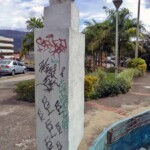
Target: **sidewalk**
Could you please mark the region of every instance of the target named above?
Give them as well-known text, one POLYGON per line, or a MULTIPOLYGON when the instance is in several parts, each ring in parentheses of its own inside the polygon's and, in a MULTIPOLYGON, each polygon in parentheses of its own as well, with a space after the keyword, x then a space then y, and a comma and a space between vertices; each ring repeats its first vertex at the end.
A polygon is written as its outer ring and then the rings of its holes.
POLYGON ((103 129, 107 127, 114 122, 127 117, 137 114, 146 110, 150 110, 150 73, 148 73, 143 77, 145 78, 138 78, 133 82, 133 86, 131 90, 127 94, 119 95, 115 97, 109 97, 96 100, 87 102, 85 104, 85 124, 84 137, 78 149, 79 150, 87 150, 102 131, 103 129))

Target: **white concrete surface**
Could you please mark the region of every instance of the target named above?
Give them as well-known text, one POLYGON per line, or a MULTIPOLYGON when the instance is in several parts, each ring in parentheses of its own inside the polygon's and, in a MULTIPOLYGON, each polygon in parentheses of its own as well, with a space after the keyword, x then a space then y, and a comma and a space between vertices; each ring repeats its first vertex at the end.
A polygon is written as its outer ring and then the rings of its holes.
POLYGON ((69 79, 68 90, 69 88, 68 97, 69 97, 68 101, 69 107, 68 106, 69 114, 69 150, 76 150, 81 141, 83 136, 84 126, 83 127, 84 119, 84 72, 84 56, 85 40, 84 35, 81 34, 75 31, 70 30, 70 35, 69 40, 70 38, 69 47, 69 79))
POLYGON ((44 25, 45 27, 56 28, 68 28, 68 27, 76 31, 79 31, 79 12, 75 5, 75 4, 70 1, 66 1, 66 2, 54 5, 51 5, 45 8, 44 13, 44 25))

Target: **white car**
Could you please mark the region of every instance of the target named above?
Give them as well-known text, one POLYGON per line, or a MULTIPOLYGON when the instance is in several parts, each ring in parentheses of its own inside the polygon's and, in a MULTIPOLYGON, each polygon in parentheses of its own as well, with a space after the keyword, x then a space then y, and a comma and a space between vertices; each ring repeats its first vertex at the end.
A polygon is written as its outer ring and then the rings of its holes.
POLYGON ((1 59, 0 62, 0 73, 6 73, 14 75, 13 76, 17 73, 26 73, 26 68, 21 62, 14 60, 5 59, 1 59))

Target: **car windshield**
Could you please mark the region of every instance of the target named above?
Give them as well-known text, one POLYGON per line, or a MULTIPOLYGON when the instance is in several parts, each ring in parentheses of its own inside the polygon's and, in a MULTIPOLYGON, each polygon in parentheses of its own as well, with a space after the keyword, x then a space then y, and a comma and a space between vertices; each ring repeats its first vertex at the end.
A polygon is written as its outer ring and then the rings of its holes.
POLYGON ((0 60, 0 64, 5 65, 10 64, 11 61, 5 60, 0 60))

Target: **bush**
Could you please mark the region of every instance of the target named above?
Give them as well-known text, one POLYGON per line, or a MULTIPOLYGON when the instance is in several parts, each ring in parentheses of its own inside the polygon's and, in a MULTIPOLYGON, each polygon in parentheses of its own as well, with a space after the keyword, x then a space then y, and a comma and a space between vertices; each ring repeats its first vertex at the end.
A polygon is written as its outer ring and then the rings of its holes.
POLYGON ((114 77, 114 74, 108 73, 107 72, 107 76, 102 80, 99 80, 99 81, 95 89, 95 93, 94 93, 90 96, 93 98, 98 98, 110 96, 114 96, 120 94, 124 94, 128 92, 131 87, 131 84, 134 77, 142 76, 141 75, 141 71, 140 71, 137 69, 127 69, 125 70, 120 73, 119 74, 116 80, 114 77))
POLYGON ((111 96, 115 96, 119 94, 120 94, 124 93, 123 94, 128 92, 131 87, 129 83, 125 80, 122 78, 119 78, 111 80, 106 80, 106 79, 99 83, 97 87, 96 88, 96 94, 94 96, 99 98, 104 97, 111 96))
POLYGON ((142 73, 144 75, 146 71, 147 65, 144 59, 139 58, 135 58, 133 59, 129 61, 128 60, 127 67, 130 68, 135 68, 139 69, 142 73))
MULTIPOLYGON (((106 68, 106 70, 105 68, 106 72, 113 73, 115 72, 115 68, 113 67, 109 68, 106 68)), ((123 68, 118 68, 118 71, 119 73, 123 71, 123 68)))
POLYGON ((97 77, 98 80, 103 80, 106 76, 106 71, 105 73, 103 68, 99 68, 97 69, 92 73, 90 73, 90 76, 97 77))
POLYGON ((85 86, 84 84, 85 88, 84 90, 85 94, 85 98, 91 97, 89 96, 94 92, 95 88, 95 85, 98 79, 96 78, 98 77, 90 76, 85 76, 85 86))
POLYGON ((17 94, 18 100, 27 101, 31 102, 35 102, 35 81, 34 80, 31 80, 27 81, 23 81, 19 82, 16 86, 17 86, 15 90, 15 91, 17 94))
POLYGON ((135 68, 127 68, 129 69, 125 69, 123 72, 119 73, 118 78, 123 78, 128 82, 132 82, 132 81, 134 78, 142 76, 142 73, 139 69, 135 68))

